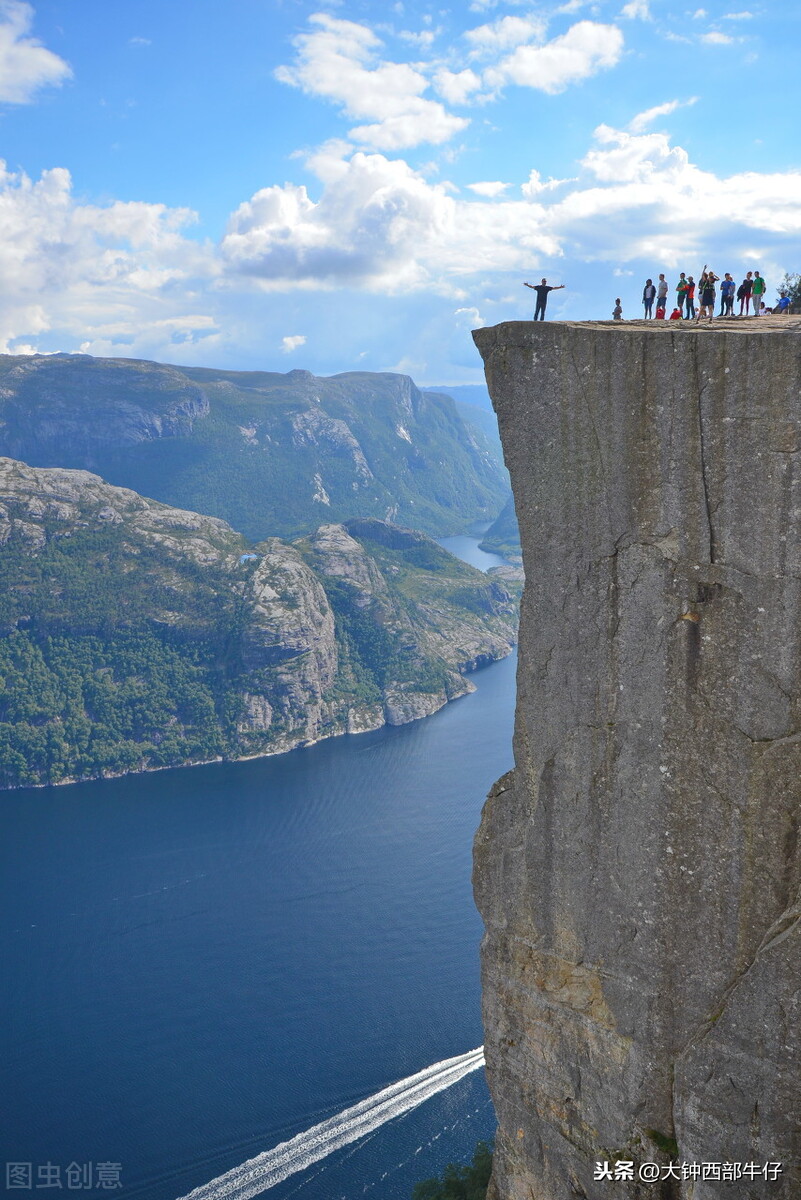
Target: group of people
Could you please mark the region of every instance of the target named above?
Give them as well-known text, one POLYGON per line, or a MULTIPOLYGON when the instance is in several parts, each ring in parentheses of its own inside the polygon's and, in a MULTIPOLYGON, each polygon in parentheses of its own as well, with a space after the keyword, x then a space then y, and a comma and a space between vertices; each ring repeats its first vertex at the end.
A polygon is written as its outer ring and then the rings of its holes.
MULTIPOLYGON (((791 304, 790 299, 783 290, 774 308, 767 308, 765 304, 766 283, 758 270, 748 271, 739 288, 728 271, 722 279, 705 265, 697 283, 692 275, 687 276, 681 271, 676 288, 676 302, 672 312, 667 316, 668 296, 671 288, 662 272, 656 284, 650 278, 646 280, 642 298, 645 318, 667 319, 672 320, 713 318, 719 282, 720 302, 719 317, 748 316, 750 308, 755 316, 771 313, 787 314, 791 304), (734 313, 735 298, 740 301, 739 314, 734 313), (699 299, 696 313, 696 295, 699 299)), ((539 285, 523 284, 537 293, 534 320, 544 320, 549 292, 562 289, 567 285, 549 285, 544 277, 539 285)), ((616 298, 612 315, 615 320, 622 320, 623 312, 620 298, 616 298)))
MULTIPOLYGON (((765 304, 766 283, 758 270, 748 272, 738 287, 728 271, 722 279, 705 265, 697 283, 693 277, 681 272, 676 288, 675 307, 668 317, 666 313, 670 288, 664 274, 660 274, 656 285, 650 278, 646 280, 642 298, 645 318, 678 320, 685 319, 714 319, 717 290, 721 296, 718 317, 748 316, 750 309, 754 316, 775 312, 786 313, 792 303, 783 291, 774 309, 767 308, 765 304), (739 314, 734 313, 735 300, 739 300, 739 314), (696 313, 696 295, 698 299, 698 310, 696 313)), ((618 298, 612 315, 616 319, 622 319, 622 309, 618 298)))

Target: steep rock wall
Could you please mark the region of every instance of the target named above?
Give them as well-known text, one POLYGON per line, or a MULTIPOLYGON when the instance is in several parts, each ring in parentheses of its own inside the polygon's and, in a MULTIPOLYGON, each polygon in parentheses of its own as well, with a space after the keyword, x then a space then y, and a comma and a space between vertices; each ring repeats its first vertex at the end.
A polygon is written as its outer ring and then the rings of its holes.
POLYGON ((612 1200, 639 1197, 703 1200, 721 1195, 721 1182, 669 1179, 653 1184, 593 1179, 596 1161, 783 1162, 780 1180, 740 1179, 725 1194, 788 1199, 801 1195, 801 850, 798 837, 801 784, 801 321, 766 320, 711 325, 510 323, 476 332, 512 478, 526 575, 521 627, 514 771, 495 785, 476 842, 476 897, 486 926, 483 973, 488 1076, 500 1123, 491 1196, 505 1200, 612 1200))

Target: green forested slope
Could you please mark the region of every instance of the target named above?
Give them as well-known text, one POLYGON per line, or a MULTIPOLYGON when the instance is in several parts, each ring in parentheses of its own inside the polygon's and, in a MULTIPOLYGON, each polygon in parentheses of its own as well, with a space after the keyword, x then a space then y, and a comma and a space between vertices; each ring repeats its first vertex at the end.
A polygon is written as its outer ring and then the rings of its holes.
POLYGON ((507 490, 503 468, 485 434, 464 422, 450 397, 424 395, 406 375, 351 373, 320 379, 303 370, 288 373, 219 371, 128 360, 56 355, 52 356, 0 356, 0 453, 40 466, 80 468, 96 471, 113 484, 129 487, 167 503, 221 517, 254 540, 273 535, 298 536, 325 522, 365 516, 386 519, 439 536, 463 531, 471 522, 496 516, 507 490))
POLYGON ((449 555, 424 536, 370 520, 352 525, 328 524, 294 545, 272 537, 250 549, 255 557, 240 563, 248 543, 222 521, 156 503, 81 471, 36 469, 4 458, 0 462, 0 787, 18 786, 281 750, 333 734, 415 719, 470 688, 460 671, 508 652, 515 633, 514 605, 503 588, 449 555))

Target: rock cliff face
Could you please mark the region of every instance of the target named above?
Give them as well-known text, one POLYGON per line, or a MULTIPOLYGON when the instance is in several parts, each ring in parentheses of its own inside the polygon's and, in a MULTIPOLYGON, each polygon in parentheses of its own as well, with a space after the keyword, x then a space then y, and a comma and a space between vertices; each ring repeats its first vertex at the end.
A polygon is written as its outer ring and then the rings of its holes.
POLYGON ((770 319, 691 327, 654 323, 512 323, 476 332, 512 478, 525 564, 514 769, 491 793, 476 842, 476 896, 486 927, 483 968, 488 1074, 500 1124, 491 1196, 505 1200, 615 1200, 626 1198, 797 1197, 801 1194, 801 598, 801 321, 770 319), (640 1163, 783 1163, 777 1182, 745 1176, 729 1187, 703 1178, 637 1182, 640 1163), (596 1161, 633 1160, 635 1181, 594 1179, 596 1161))

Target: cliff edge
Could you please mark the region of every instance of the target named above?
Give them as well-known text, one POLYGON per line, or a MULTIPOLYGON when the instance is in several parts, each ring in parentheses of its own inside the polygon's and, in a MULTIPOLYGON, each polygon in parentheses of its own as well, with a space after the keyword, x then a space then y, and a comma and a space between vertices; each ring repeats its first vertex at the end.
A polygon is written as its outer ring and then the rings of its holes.
POLYGON ((801 486, 801 320, 765 319, 694 326, 663 323, 510 323, 474 332, 500 426, 520 526, 526 582, 521 621, 514 770, 496 785, 487 803, 475 847, 475 890, 485 927, 483 974, 487 1072, 500 1124, 490 1196, 498 1200, 708 1199, 725 1195, 790 1200, 801 1195, 801 486), (633 1161, 634 1179, 597 1179, 596 1163, 633 1161), (703 1163, 743 1165, 729 1185, 700 1174, 703 1163), (648 1184, 637 1179, 642 1162, 660 1163, 662 1179, 648 1184), (782 1163, 775 1182, 741 1168, 782 1163))

